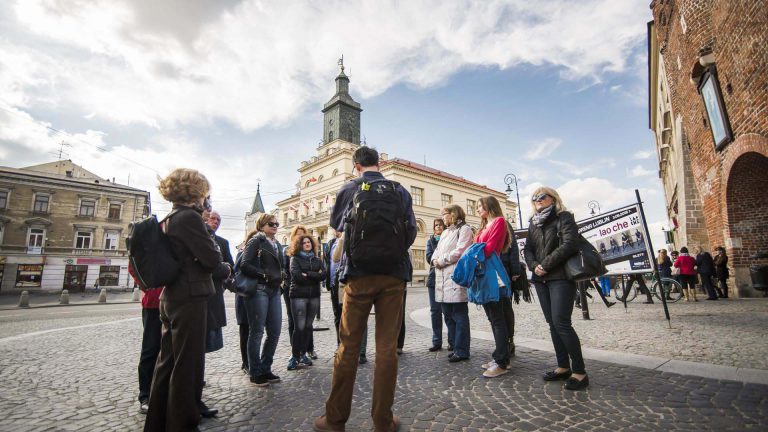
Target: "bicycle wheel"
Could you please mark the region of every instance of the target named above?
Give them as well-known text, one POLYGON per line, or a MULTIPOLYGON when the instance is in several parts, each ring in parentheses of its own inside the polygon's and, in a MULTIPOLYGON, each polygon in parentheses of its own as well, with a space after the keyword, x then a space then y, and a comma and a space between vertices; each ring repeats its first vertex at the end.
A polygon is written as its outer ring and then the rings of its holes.
MULTIPOLYGON (((683 294, 682 286, 677 280, 670 278, 661 278, 661 284, 664 288, 664 293, 667 294, 667 301, 673 303, 678 301, 682 298, 683 294)), ((659 282, 654 283, 654 293, 659 300, 661 300, 660 294, 661 290, 659 288, 659 282)))
MULTIPOLYGON (((627 281, 623 278, 620 283, 615 284, 614 288, 616 301, 622 301, 625 292, 627 288, 627 281)), ((630 302, 636 298, 638 289, 635 285, 635 287, 630 288, 625 302, 630 302)))

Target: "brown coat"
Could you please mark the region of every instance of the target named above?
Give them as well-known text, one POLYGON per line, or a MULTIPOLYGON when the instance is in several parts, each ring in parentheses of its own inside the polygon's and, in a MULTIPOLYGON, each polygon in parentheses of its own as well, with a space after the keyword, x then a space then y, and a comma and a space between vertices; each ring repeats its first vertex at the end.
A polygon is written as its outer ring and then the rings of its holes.
POLYGON ((175 205, 173 210, 177 211, 167 221, 167 234, 170 239, 173 252, 182 267, 176 280, 164 289, 161 300, 176 302, 203 301, 214 294, 215 290, 211 275, 214 270, 221 264, 221 257, 212 238, 211 238, 199 212, 193 208, 175 205))

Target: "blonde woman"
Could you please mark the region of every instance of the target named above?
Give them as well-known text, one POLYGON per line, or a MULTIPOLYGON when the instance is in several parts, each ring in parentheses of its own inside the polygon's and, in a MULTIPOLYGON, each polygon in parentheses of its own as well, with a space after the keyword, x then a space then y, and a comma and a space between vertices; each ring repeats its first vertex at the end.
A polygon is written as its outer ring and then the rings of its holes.
POLYGON ((467 288, 456 284, 451 278, 457 262, 466 249, 473 243, 473 236, 471 228, 465 223, 465 212, 459 205, 452 205, 442 209, 441 214, 442 220, 447 228, 443 230, 435 250, 432 254, 431 264, 435 270, 435 302, 441 306, 448 331, 448 345, 453 347, 454 351, 449 357, 449 362, 458 362, 470 358, 470 330, 468 312, 467 288))
POLYGON ((585 369, 579 338, 572 325, 571 319, 576 291, 576 283, 568 279, 564 266, 567 259, 578 252, 577 242, 579 235, 578 230, 573 214, 567 211, 559 195, 554 189, 547 187, 539 187, 532 195, 532 209, 533 215, 530 219, 526 244, 524 252, 527 265, 534 273, 532 278, 543 313, 549 326, 557 360, 557 368, 544 374, 542 378, 546 381, 566 380, 565 388, 569 390, 580 390, 586 388, 589 382, 585 369))

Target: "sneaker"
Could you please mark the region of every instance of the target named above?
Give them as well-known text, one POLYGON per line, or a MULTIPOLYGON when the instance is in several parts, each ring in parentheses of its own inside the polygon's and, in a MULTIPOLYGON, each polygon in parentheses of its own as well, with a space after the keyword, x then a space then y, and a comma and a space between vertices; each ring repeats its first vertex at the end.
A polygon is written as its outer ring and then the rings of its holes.
POLYGON ((281 381, 281 378, 271 372, 270 372, 263 375, 267 380, 270 383, 277 383, 281 381))
POLYGON ((368 362, 367 358, 365 354, 360 354, 359 359, 359 364, 366 364, 368 362))
POLYGON ((499 366, 495 363, 494 365, 483 373, 483 376, 487 378, 493 378, 507 373, 508 369, 507 368, 503 368, 499 366))
POLYGON ((260 375, 255 377, 253 376, 250 377, 250 382, 260 387, 266 387, 270 384, 266 377, 264 375, 260 375))
POLYGON ((287 367, 288 372, 289 371, 292 371, 298 368, 299 364, 299 362, 295 357, 291 357, 289 360, 287 367))
POLYGON ((311 366, 314 364, 306 354, 304 354, 299 361, 298 361, 300 365, 307 366, 311 366))
POLYGON ((492 359, 492 360, 488 362, 481 365, 482 368, 486 370, 492 368, 490 367, 496 366, 496 364, 495 360, 492 359))
POLYGON ((147 414, 149 406, 148 405, 148 401, 141 401, 140 404, 140 410, 139 410, 141 414, 147 414))
POLYGON ((318 357, 317 353, 313 350, 308 353, 310 358, 313 360, 317 360, 318 358, 318 357))

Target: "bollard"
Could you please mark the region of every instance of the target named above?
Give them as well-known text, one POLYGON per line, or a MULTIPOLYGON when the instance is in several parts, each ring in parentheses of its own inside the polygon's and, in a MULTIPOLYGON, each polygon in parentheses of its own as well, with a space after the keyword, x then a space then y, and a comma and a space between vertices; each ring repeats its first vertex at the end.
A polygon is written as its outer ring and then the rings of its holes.
POLYGON ((106 303, 107 299, 107 292, 106 288, 102 288, 98 299, 98 303, 106 303))
POLYGON ((69 293, 67 289, 63 289, 61 294, 60 301, 59 303, 63 305, 68 305, 69 303, 69 293))
POLYGON ((140 300, 140 292, 139 288, 134 288, 133 292, 132 301, 136 302, 140 300))
POLYGON ((28 291, 22 291, 21 294, 19 302, 18 307, 29 308, 29 296, 28 291))

